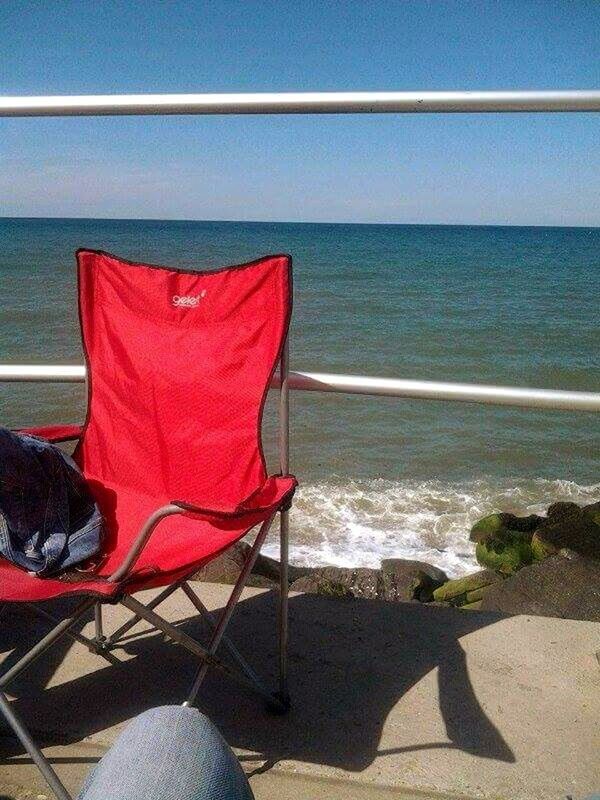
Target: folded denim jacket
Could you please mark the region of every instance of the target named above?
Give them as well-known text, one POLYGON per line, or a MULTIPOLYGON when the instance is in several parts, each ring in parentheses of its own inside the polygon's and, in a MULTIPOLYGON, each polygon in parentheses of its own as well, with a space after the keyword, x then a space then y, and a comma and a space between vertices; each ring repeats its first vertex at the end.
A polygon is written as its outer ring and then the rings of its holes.
POLYGON ((0 555, 22 568, 39 575, 54 573, 95 556, 101 548, 103 529, 103 517, 86 484, 83 476, 71 458, 54 445, 35 436, 13 432, 0 426, 0 555))

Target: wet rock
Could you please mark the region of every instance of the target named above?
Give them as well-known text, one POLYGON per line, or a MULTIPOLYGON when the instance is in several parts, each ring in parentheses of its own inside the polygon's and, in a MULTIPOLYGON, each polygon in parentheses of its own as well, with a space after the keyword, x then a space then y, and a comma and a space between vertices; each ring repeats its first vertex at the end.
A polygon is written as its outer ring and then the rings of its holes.
POLYGON ((595 503, 584 506, 582 510, 584 514, 590 517, 596 524, 600 525, 600 501, 595 503))
POLYGON ((459 607, 462 609, 473 610, 477 610, 481 609, 481 604, 482 606, 481 599, 477 601, 471 602, 463 604, 463 605, 459 607))
POLYGON ((244 563, 246 550, 242 543, 236 543, 224 553, 213 560, 200 570, 194 577, 195 579, 210 582, 234 584, 237 579, 244 563))
POLYGON ((512 530, 531 535, 538 525, 543 522, 544 517, 533 514, 526 516, 519 516, 511 514, 504 515, 508 518, 508 523, 506 527, 512 530))
POLYGON ((447 574, 442 570, 424 562, 401 559, 383 559, 381 567, 378 595, 380 599, 391 601, 407 601, 418 600, 424 603, 432 600, 435 589, 447 581, 447 574))
POLYGON ((535 559, 541 560, 555 554, 564 549, 568 549, 586 557, 600 559, 600 511, 596 511, 595 507, 583 509, 571 503, 556 504, 550 507, 548 519, 543 522, 536 530, 532 540, 532 551, 535 559), (562 506, 557 511, 556 506, 562 506))
POLYGON ((485 586, 475 590, 466 593, 466 601, 465 605, 471 604, 482 599, 485 591, 485 586))
POLYGON ((581 508, 576 503, 564 501, 551 504, 548 508, 547 515, 548 519, 557 520, 572 515, 573 513, 578 514, 581 512, 581 508))
POLYGON ((508 531, 513 531, 528 534, 530 539, 534 531, 544 518, 537 515, 530 515, 525 517, 521 517, 508 513, 494 513, 483 518, 474 524, 471 530, 470 536, 470 540, 476 542, 485 542, 491 538, 495 538, 499 535, 508 531))
MULTIPOLYGON (((242 569, 250 548, 246 543, 239 542, 230 547, 227 551, 210 562, 195 575, 193 579, 208 582, 231 584, 235 584, 242 569)), ((276 581, 263 575, 251 574, 247 582, 248 586, 267 588, 271 588, 276 585, 276 581)))
POLYGON ((496 513, 487 516, 479 520, 472 526, 470 534, 470 540, 476 542, 484 541, 506 527, 505 524, 505 518, 510 515, 500 513, 496 513))
POLYGON ((492 570, 486 569, 457 579, 449 580, 433 592, 433 596, 434 600, 444 602, 451 602, 455 604, 460 604, 463 600, 467 603, 467 598, 469 594, 482 589, 502 579, 502 576, 492 570))
POLYGON ((534 534, 531 545, 533 558, 537 561, 540 561, 552 555, 557 553, 560 548, 556 548, 553 544, 546 543, 543 538, 534 534))
POLYGON ((479 520, 471 529, 470 540, 476 542, 476 557, 479 564, 505 575, 511 574, 533 560, 530 543, 535 529, 544 519, 536 515, 521 517, 506 513, 496 513, 479 520))
POLYGON ((600 621, 600 564, 598 560, 589 558, 570 552, 568 556, 554 555, 524 568, 514 575, 489 587, 481 602, 481 609, 486 610, 494 610, 512 614, 528 614, 594 621, 600 621))
POLYGON ((370 599, 378 599, 393 602, 427 601, 432 599, 434 590, 448 579, 443 570, 423 562, 401 559, 387 559, 383 561, 381 569, 328 567, 317 568, 292 583, 291 590, 306 592, 338 597, 358 597, 370 599))
POLYGON ((334 597, 355 597, 371 599, 379 598, 380 570, 365 568, 324 567, 314 569, 308 574, 294 581, 290 587, 291 591, 296 591, 319 594, 334 597))
MULTIPOLYGON (((253 574, 262 576, 279 583, 281 566, 279 561, 270 557, 259 553, 253 570, 253 574)), ((288 563, 288 578, 290 583, 303 577, 310 574, 315 568, 306 566, 299 566, 288 563)), ((249 549, 250 549, 248 545, 243 545, 249 549)))
MULTIPOLYGON (((213 560, 198 572, 194 578, 201 581, 218 583, 235 584, 251 549, 250 545, 241 541, 236 543, 220 556, 213 560)), ((280 562, 275 559, 259 554, 251 574, 246 585, 255 587, 272 588, 278 585, 280 576, 280 562)), ((292 582, 310 573, 315 568, 289 565, 289 580, 292 582)))
POLYGON ((530 542, 532 537, 531 533, 507 529, 499 529, 496 533, 485 540, 477 543, 476 548, 476 558, 479 564, 483 566, 498 572, 503 575, 508 575, 512 574, 533 561, 533 555, 530 542))

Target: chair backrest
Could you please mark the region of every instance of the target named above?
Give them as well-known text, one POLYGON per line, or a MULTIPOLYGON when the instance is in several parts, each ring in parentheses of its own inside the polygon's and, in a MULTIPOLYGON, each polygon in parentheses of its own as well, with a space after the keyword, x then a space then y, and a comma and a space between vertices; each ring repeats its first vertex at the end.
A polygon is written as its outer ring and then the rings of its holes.
POLYGON ((82 438, 75 456, 87 477, 106 485, 118 486, 165 501, 182 500, 208 508, 229 510, 259 488, 267 476, 261 440, 261 421, 267 391, 286 339, 292 306, 291 257, 284 255, 269 256, 246 264, 210 271, 188 271, 127 262, 103 252, 81 250, 77 252, 81 328, 88 373, 88 413, 82 438))

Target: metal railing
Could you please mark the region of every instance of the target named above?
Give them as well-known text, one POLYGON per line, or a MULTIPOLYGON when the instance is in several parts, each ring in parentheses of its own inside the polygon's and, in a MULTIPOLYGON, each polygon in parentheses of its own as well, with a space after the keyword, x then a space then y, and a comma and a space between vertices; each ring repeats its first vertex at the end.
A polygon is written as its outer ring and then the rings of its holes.
POLYGON ((9 97, 0 97, 0 116, 24 117, 29 116, 52 116, 222 114, 293 114, 390 113, 579 112, 600 111, 600 90, 544 91, 338 92, 262 93, 234 94, 169 94, 9 97))
MULTIPOLYGON (((19 117, 125 115, 292 114, 401 113, 575 112, 600 112, 600 90, 548 90, 540 91, 355 92, 262 93, 242 94, 170 94, 10 97, 0 97, 0 117, 19 117)), ((346 393, 446 401, 456 401, 544 409, 599 412, 600 408, 600 393, 526 388, 301 372, 289 372, 289 388, 296 390, 346 393)), ((81 366, 45 366, 0 365, 0 381, 85 381, 85 368, 81 366)))
MULTIPOLYGON (((498 386, 492 385, 397 379, 350 375, 289 371, 289 388, 293 390, 355 394, 444 401, 453 401, 540 409, 600 412, 600 393, 498 386)), ((0 365, 0 382, 84 382, 86 375, 85 366, 19 365, 0 365)), ((279 381, 275 377, 272 387, 278 387, 279 381)))

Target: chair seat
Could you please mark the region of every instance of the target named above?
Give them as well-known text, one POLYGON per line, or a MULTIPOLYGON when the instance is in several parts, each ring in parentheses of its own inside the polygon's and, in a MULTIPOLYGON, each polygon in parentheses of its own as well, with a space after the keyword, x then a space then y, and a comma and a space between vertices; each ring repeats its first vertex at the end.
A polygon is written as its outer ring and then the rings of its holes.
POLYGON ((56 577, 42 578, 32 575, 21 568, 0 557, 0 602, 35 602, 47 600, 67 595, 83 595, 90 596, 95 595, 99 598, 109 598, 117 594, 120 590, 118 585, 109 583, 104 579, 79 573, 81 580, 74 582, 56 577))
POLYGON ((120 565, 150 514, 171 500, 164 498, 151 498, 123 488, 99 483, 88 477, 88 481, 106 520, 105 557, 95 574, 70 572, 64 577, 37 578, 0 557, 0 602, 35 602, 67 595, 92 595, 108 598, 170 584, 191 574, 216 557, 271 515, 293 494, 296 484, 294 477, 270 477, 261 490, 237 510, 190 509, 179 515, 167 517, 161 521, 146 544, 128 579, 116 585, 106 580, 120 565))

